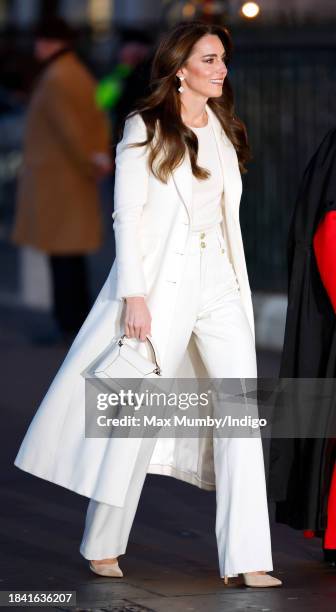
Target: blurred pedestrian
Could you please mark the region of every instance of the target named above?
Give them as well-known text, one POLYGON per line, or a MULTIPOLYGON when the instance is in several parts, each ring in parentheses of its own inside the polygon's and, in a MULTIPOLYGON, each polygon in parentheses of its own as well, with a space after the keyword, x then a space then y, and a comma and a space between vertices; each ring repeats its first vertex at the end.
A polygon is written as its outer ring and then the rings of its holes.
POLYGON ((134 110, 141 99, 150 94, 150 86, 149 88, 151 68, 154 56, 154 52, 153 43, 150 35, 145 32, 129 30, 124 33, 124 42, 120 50, 119 61, 124 65, 130 66, 131 69, 129 75, 124 79, 122 92, 117 104, 114 109, 114 137, 119 141, 121 137, 125 120, 129 113, 134 110))
POLYGON ((28 111, 22 168, 19 179, 17 198, 17 210, 13 235, 14 242, 19 245, 29 245, 49 255, 53 291, 54 315, 62 335, 71 338, 78 330, 90 309, 90 302, 86 267, 85 254, 97 250, 102 244, 102 222, 99 204, 98 180, 110 172, 111 166, 109 154, 109 130, 107 118, 95 105, 95 94, 96 82, 77 56, 74 49, 74 32, 61 18, 55 18, 39 23, 35 37, 35 56, 41 64, 41 72, 29 105, 28 111))
POLYGON ((99 83, 96 95, 98 105, 103 109, 110 112, 113 125, 113 137, 115 146, 122 137, 124 123, 128 114, 135 109, 139 100, 147 96, 150 92, 150 73, 154 55, 153 38, 149 33, 141 30, 128 29, 122 32, 122 40, 116 63, 112 72, 103 78, 99 83))

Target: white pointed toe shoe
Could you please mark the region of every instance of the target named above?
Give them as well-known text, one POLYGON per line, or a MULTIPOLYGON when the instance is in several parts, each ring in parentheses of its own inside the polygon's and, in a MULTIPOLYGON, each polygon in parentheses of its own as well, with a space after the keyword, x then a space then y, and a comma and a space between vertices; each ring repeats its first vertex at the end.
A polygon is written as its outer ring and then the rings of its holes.
POLYGON ((266 573, 267 574, 243 574, 243 577, 245 586, 252 587, 262 588, 275 587, 282 586, 282 581, 266 573))
MULTIPOLYGON (((282 586, 282 581, 266 573, 264 574, 252 574, 246 573, 242 575, 245 586, 250 587, 260 588, 264 588, 277 587, 282 586)), ((229 578, 225 575, 224 580, 225 585, 230 584, 229 578)))
POLYGON ((123 573, 119 566, 117 561, 113 563, 99 564, 95 564, 92 560, 89 563, 90 570, 97 574, 101 576, 112 577, 123 577, 123 573))

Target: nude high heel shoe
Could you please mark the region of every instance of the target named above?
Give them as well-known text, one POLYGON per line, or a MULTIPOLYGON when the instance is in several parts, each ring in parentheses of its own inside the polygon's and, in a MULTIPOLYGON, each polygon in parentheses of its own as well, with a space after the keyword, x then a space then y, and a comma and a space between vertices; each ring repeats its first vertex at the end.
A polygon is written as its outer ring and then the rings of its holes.
POLYGON ((112 577, 123 577, 123 573, 118 564, 118 561, 114 561, 113 563, 96 564, 92 561, 90 561, 89 564, 90 569, 95 573, 101 576, 112 577))
MULTIPOLYGON (((243 573, 242 575, 245 586, 249 587, 264 588, 277 587, 282 585, 282 581, 268 574, 255 574, 243 573)), ((224 575, 224 584, 227 585, 229 584, 229 577, 224 575)))

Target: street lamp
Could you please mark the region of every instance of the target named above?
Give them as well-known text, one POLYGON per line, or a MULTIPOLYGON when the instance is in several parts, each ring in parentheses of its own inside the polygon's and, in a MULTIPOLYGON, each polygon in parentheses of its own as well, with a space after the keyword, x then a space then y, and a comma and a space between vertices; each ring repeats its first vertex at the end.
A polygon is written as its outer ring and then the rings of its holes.
POLYGON ((241 13, 245 18, 252 19, 258 16, 260 12, 260 8, 258 4, 255 2, 247 2, 242 5, 241 9, 241 13))
POLYGON ((182 9, 182 13, 183 17, 188 18, 190 18, 194 17, 196 10, 196 9, 195 5, 190 2, 186 2, 188 3, 185 3, 182 9))

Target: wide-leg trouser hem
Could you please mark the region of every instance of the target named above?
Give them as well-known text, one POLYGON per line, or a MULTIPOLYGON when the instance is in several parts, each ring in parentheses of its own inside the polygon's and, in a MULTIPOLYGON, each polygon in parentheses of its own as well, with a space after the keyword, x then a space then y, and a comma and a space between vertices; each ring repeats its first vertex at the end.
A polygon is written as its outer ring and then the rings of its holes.
POLYGON ((99 552, 94 550, 84 549, 84 547, 80 546, 79 550, 81 555, 86 559, 91 561, 94 560, 99 560, 111 558, 116 558, 120 556, 121 555, 125 554, 126 550, 126 547, 122 549, 115 551, 110 552, 112 551, 110 549, 104 553, 101 552, 101 549, 99 552))

